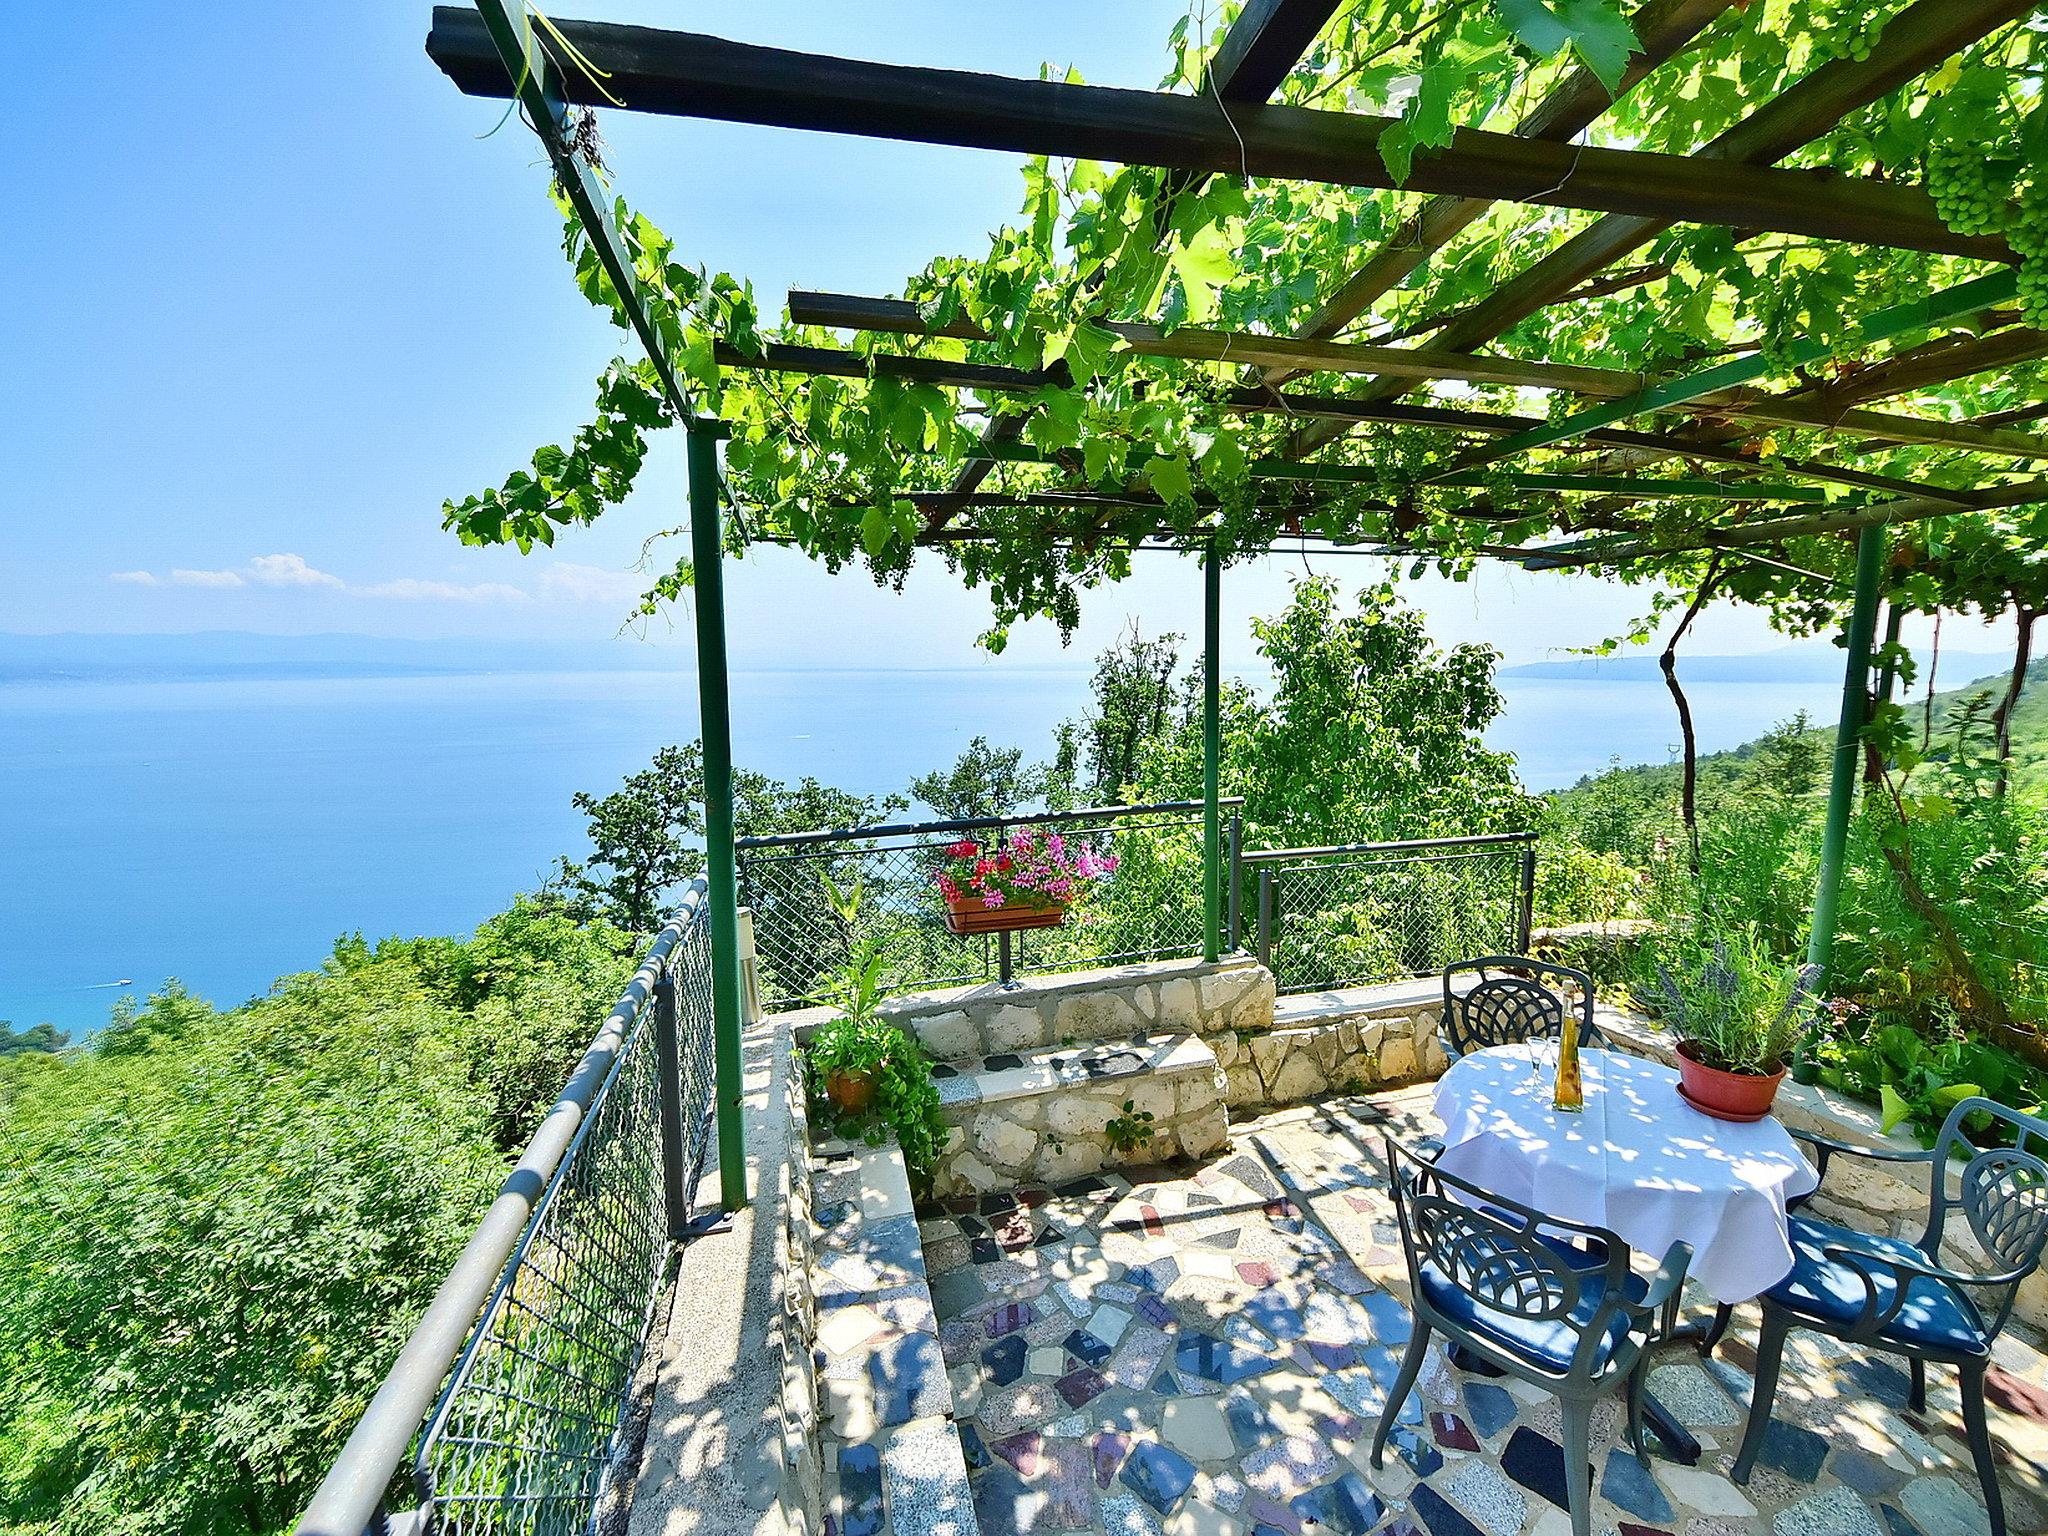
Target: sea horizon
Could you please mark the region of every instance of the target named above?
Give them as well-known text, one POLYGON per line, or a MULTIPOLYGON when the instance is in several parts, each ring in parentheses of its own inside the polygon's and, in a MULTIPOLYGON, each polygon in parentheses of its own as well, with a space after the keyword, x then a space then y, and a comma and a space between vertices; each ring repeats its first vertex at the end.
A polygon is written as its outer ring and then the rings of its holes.
MULTIPOLYGON (((558 856, 580 851, 583 821, 570 796, 610 790, 663 746, 696 737, 694 673, 632 670, 0 680, 0 800, 18 811, 9 841, 15 878, 0 887, 0 1016, 19 1028, 46 1021, 80 1035, 103 1025, 115 997, 146 994, 172 975, 224 1008, 264 992, 275 977, 317 967, 338 937, 462 933, 543 881, 558 856)), ((1045 760, 1058 723, 1084 710, 1091 663, 926 668, 753 665, 734 669, 735 761, 784 781, 807 775, 857 794, 904 793, 914 775, 948 766, 974 735, 1045 760)), ((1514 754, 1523 784, 1535 792, 1565 787, 1613 763, 1667 762, 1677 753, 1678 731, 1662 681, 1503 672, 1498 677, 1507 705, 1487 744, 1514 754)), ((1687 685, 1704 753, 1737 746, 1803 709, 1829 719, 1840 682, 1699 681, 1687 685)))

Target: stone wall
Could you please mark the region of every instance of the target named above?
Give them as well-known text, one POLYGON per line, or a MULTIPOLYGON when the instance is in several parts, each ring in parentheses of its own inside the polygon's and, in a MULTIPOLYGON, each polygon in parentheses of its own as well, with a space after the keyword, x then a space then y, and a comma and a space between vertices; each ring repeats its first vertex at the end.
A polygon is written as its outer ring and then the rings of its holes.
POLYGON ((1022 979, 1012 990, 991 983, 907 995, 885 1001, 880 1013, 915 1034, 937 1061, 958 1061, 1065 1045, 1121 1039, 1140 1033, 1184 1033, 1215 1037, 1238 1028, 1268 1028, 1274 1012, 1273 975, 1248 957, 1232 957, 1216 962, 1164 961, 1022 979))
POLYGON ((1209 1043, 1184 1036, 1138 1037, 1145 1045, 1104 1047, 1140 1060, 1134 1070, 1105 1076, 1073 1071, 1077 1059, 1087 1061, 1087 1051, 1003 1072, 982 1074, 983 1083, 1050 1071, 1052 1079, 948 1103, 944 1111, 950 1129, 932 1192, 944 1196, 1067 1182, 1113 1164, 1208 1156, 1228 1143, 1228 1121, 1223 1080, 1209 1043))
POLYGON ((1226 1075, 1228 1103, 1235 1109, 1288 1106, 1335 1093, 1360 1091, 1439 1075, 1447 1064, 1439 1037, 1441 995, 1437 982, 1396 984, 1280 999, 1269 1028, 1241 1031, 1212 1042, 1226 1075))

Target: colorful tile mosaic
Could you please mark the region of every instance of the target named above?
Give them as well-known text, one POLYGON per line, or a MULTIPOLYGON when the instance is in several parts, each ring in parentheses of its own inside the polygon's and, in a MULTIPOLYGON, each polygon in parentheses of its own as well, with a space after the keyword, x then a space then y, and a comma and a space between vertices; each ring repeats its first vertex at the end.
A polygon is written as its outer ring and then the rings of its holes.
MULTIPOLYGON (((1537 1389, 1462 1373, 1433 1352, 1376 1469, 1367 1453, 1413 1327, 1392 1211, 1376 1178, 1379 1134, 1427 1135, 1426 1100, 1395 1094, 1368 1118, 1363 1100, 1295 1108, 1234 1129, 1234 1149, 1196 1168, 1124 1170, 1006 1202, 999 1196, 927 1220, 927 1253, 957 1262, 934 1280, 939 1347, 953 1367, 976 1516, 986 1536, 1076 1531, 1105 1536, 1548 1536, 1567 1531, 1556 1403, 1537 1389), (981 1240, 998 1249, 989 1262, 958 1267, 956 1244, 981 1240), (980 1399, 971 1413, 956 1385, 963 1372, 979 1375, 980 1399)), ((1674 1347, 1656 1357, 1650 1380, 1661 1402, 1708 1443, 1697 1468, 1654 1457, 1646 1467, 1619 1438, 1626 1420, 1618 1401, 1599 1405, 1592 1448, 1593 1530, 1615 1536, 1939 1536, 1983 1530, 1983 1513, 1953 1397, 1931 1390, 1929 1415, 1908 1415, 1904 1373, 1883 1362, 1813 1348, 1788 1359, 1778 1417, 1751 1485, 1738 1489, 1725 1475, 1748 1408, 1754 1317, 1738 1314, 1737 1330, 1711 1362, 1674 1347)), ((2003 1357, 1993 1377, 1993 1431, 2006 1456, 2006 1498, 2012 1531, 2048 1529, 2048 1361, 2029 1349, 2003 1357)), ((839 1536, 863 1536, 842 1518, 839 1536)))

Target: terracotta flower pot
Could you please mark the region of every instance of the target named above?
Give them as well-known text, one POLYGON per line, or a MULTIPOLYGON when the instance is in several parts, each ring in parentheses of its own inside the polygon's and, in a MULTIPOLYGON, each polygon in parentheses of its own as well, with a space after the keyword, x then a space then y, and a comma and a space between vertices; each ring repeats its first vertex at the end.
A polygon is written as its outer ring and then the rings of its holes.
POLYGON ((1067 914, 1067 908, 1006 903, 1000 907, 988 908, 977 897, 961 896, 947 900, 946 925, 954 934, 967 935, 1013 930, 1055 927, 1063 924, 1067 914))
POLYGON ((856 1116, 866 1112, 874 1102, 877 1086, 873 1072, 836 1070, 827 1075, 826 1096, 839 1113, 845 1116, 856 1116))
POLYGON ((1691 1106, 1712 1117, 1729 1121, 1754 1122, 1769 1114, 1779 1086, 1786 1074, 1782 1065, 1772 1074, 1735 1073, 1710 1066, 1699 1060, 1690 1041, 1678 1044, 1680 1094, 1691 1106))

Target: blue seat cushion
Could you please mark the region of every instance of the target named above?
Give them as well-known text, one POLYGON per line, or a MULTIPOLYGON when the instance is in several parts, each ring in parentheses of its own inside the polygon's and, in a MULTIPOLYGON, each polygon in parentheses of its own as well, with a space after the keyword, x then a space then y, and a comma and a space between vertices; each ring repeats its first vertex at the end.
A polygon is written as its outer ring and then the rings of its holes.
MULTIPOLYGON (((1538 1321, 1488 1305, 1454 1283, 1434 1265, 1426 1262, 1419 1268, 1420 1284, 1428 1302, 1454 1325, 1541 1368, 1560 1374, 1570 1369, 1574 1353, 1606 1296, 1605 1275, 1581 1268, 1587 1257, 1584 1252, 1552 1244, 1581 1277, 1581 1292, 1569 1313, 1538 1321)), ((1629 1332, 1629 1316, 1617 1313, 1608 1324, 1595 1354, 1594 1370, 1603 1370, 1629 1332)), ((1630 1300, 1639 1302, 1647 1291, 1647 1282, 1631 1273, 1624 1288, 1630 1300)))
MULTIPOLYGON (((1868 1290, 1861 1273, 1825 1256, 1827 1247, 1841 1247, 1925 1265, 1928 1256, 1906 1240, 1861 1233, 1794 1214, 1787 1223, 1795 1260, 1786 1277, 1764 1294, 1769 1301, 1826 1330, 1846 1330, 1862 1314, 1868 1290)), ((1881 1339, 1956 1356, 1981 1357, 1989 1353, 1989 1338, 1974 1302, 1958 1287, 1937 1279, 1919 1278, 1910 1285, 1906 1303, 1877 1336, 1881 1339)), ((1880 1307, 1889 1306, 1897 1292, 1896 1278, 1881 1267, 1873 1267, 1880 1307)))

